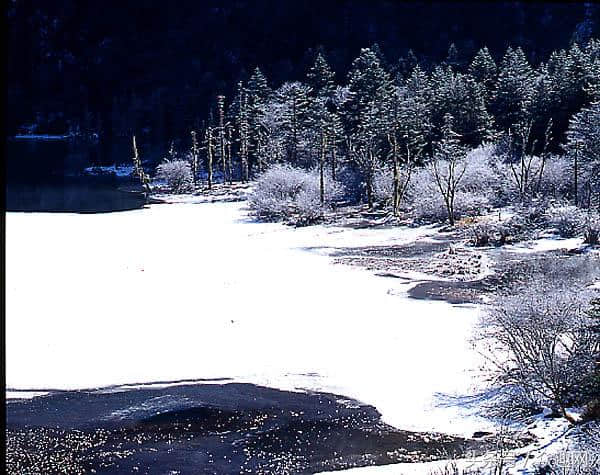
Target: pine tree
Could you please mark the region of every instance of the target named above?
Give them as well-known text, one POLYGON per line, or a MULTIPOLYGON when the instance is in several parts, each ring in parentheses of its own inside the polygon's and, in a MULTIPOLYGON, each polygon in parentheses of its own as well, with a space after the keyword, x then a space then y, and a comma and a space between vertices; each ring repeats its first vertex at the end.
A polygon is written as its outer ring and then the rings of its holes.
POLYGON ((346 105, 347 114, 347 118, 351 132, 356 131, 359 126, 362 117, 371 114, 373 107, 382 104, 391 87, 391 80, 389 75, 381 65, 377 56, 374 52, 368 49, 362 49, 360 54, 353 62, 348 77, 348 87, 350 94, 350 98, 346 105))
POLYGON ((448 50, 447 56, 445 62, 448 66, 455 68, 459 67, 461 63, 460 62, 458 50, 455 44, 451 43, 448 50))
POLYGON ((248 137, 249 151, 251 151, 259 172, 262 171, 263 163, 265 136, 265 132, 261 124, 262 116, 266 102, 271 97, 272 92, 268 85, 267 79, 257 66, 248 81, 247 88, 248 118, 248 137))
POLYGON ((512 125, 521 121, 527 116, 531 103, 531 93, 533 89, 535 77, 534 72, 521 48, 513 49, 509 47, 500 65, 498 77, 494 90, 492 102, 494 115, 501 130, 508 130, 512 125))
POLYGON ((600 210, 600 100, 583 109, 571 118, 567 132, 567 143, 565 147, 567 154, 571 157, 573 165, 573 190, 575 202, 578 202, 579 184, 579 177, 580 171, 585 171, 585 181, 589 192, 589 196, 587 202, 588 208, 591 204, 592 200, 591 194, 594 193, 598 195, 598 206, 600 210))
POLYGON ((307 117, 310 104, 310 97, 311 91, 310 87, 298 82, 284 83, 276 92, 276 99, 281 108, 282 114, 280 127, 285 136, 286 149, 287 159, 294 165, 298 165, 298 149, 301 136, 305 130, 307 125, 307 117))
POLYGON ((478 145, 483 141, 489 139, 493 136, 492 118, 487 110, 482 86, 469 75, 454 72, 451 68, 438 66, 431 75, 431 87, 435 92, 430 99, 432 107, 432 123, 441 129, 445 115, 450 113, 453 117, 456 129, 464 142, 473 145, 478 145))
POLYGON ((470 65, 468 71, 471 76, 484 87, 484 97, 487 102, 489 100, 493 91, 493 87, 496 79, 498 69, 496 64, 487 47, 484 47, 477 52, 470 65))
POLYGON ((345 104, 345 117, 347 128, 347 147, 351 158, 360 168, 364 177, 366 187, 368 207, 373 207, 373 177, 385 137, 384 116, 385 104, 392 90, 392 82, 388 73, 382 66, 376 53, 367 48, 361 50, 360 54, 353 62, 348 77, 348 100, 345 104))
POLYGON ((318 53, 312 66, 307 74, 307 83, 312 89, 313 95, 317 97, 330 97, 335 90, 335 75, 327 62, 321 53, 318 53))

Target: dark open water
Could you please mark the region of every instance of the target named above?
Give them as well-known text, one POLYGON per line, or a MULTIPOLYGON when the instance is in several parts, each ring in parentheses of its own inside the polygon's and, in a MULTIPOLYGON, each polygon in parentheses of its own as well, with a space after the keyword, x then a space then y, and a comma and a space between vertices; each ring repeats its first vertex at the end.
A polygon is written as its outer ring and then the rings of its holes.
MULTIPOLYGON (((96 145, 76 143, 68 140, 21 140, 9 139, 6 144, 5 153, 6 188, 6 210, 11 211, 78 212, 102 212, 119 211, 139 208, 144 205, 145 199, 140 186, 130 178, 113 175, 91 176, 83 173, 86 167, 99 164, 96 145)), ((127 149, 115 152, 112 163, 127 163, 127 149)))

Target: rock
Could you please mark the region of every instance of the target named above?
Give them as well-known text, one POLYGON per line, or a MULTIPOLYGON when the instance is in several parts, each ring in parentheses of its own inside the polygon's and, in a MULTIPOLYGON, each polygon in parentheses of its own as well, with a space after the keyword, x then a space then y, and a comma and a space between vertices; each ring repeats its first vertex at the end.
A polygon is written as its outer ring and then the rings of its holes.
POLYGON ((493 435, 493 433, 485 431, 477 431, 473 433, 473 438, 477 439, 487 437, 493 435))

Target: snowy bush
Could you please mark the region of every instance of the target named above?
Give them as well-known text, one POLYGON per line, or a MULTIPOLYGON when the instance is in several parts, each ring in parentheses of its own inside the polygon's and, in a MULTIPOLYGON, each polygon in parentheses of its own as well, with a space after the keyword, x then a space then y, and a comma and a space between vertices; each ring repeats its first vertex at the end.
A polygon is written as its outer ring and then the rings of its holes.
POLYGON ((322 216, 323 212, 333 204, 341 195, 341 189, 338 184, 326 176, 324 191, 324 203, 321 205, 319 174, 314 171, 310 172, 285 165, 275 165, 262 174, 258 180, 254 192, 250 195, 249 202, 250 207, 259 218, 270 220, 290 220, 300 224, 307 224, 322 216))
POLYGON ((571 164, 567 158, 559 156, 551 156, 546 162, 544 166, 540 182, 540 191, 543 195, 557 199, 565 196, 570 191, 572 179, 571 172, 571 164))
POLYGON ((598 340, 592 329, 591 321, 585 310, 591 299, 591 294, 582 287, 534 280, 511 290, 507 294, 497 298, 484 320, 484 334, 493 349, 491 356, 495 383, 502 388, 510 388, 509 393, 518 393, 521 400, 525 393, 531 401, 552 407, 567 418, 566 407, 585 402, 585 388, 596 366, 598 340))
MULTIPOLYGON (((424 169, 414 170, 408 192, 408 199, 411 205, 415 218, 419 220, 428 221, 444 221, 447 217, 447 210, 443 197, 438 188, 434 178, 428 170, 424 169)), ((479 191, 475 191, 463 190, 462 188, 456 191, 454 206, 454 214, 456 218, 479 215, 490 207, 490 202, 487 196, 479 191)))
POLYGON ((547 212, 548 214, 550 224, 555 227, 561 237, 569 238, 580 235, 584 232, 586 221, 586 212, 575 206, 570 205, 566 206, 554 206, 549 208, 547 212))
POLYGON ((584 234, 584 240, 586 244, 593 245, 600 245, 600 216, 597 214, 588 217, 585 227, 584 234))
POLYGON ((483 145, 472 150, 467 154, 466 161, 467 165, 463 176, 460 183, 461 189, 482 194, 494 193, 500 179, 494 167, 495 159, 495 147, 492 145, 483 145))
POLYGON ((179 160, 166 160, 158 166, 156 176, 159 180, 164 181, 168 190, 175 193, 181 193, 191 191, 193 188, 193 179, 191 167, 189 161, 179 160))
POLYGON ((390 203, 393 199, 393 175, 391 170, 387 169, 378 169, 373 176, 373 184, 374 200, 379 203, 386 204, 390 203))

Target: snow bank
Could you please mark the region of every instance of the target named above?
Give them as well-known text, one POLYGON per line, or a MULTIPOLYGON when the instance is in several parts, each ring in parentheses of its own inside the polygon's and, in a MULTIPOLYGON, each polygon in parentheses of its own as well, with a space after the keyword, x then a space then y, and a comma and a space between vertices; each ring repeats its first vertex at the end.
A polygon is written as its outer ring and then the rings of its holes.
POLYGON ((524 253, 544 252, 562 249, 572 250, 581 247, 584 243, 584 239, 576 237, 577 238, 570 238, 566 239, 558 238, 541 238, 536 240, 504 246, 505 250, 513 252, 524 253))
POLYGON ((351 266, 333 265, 327 254, 332 247, 399 244, 432 234, 432 228, 359 230, 322 226, 296 229, 273 223, 257 223, 249 219, 243 203, 162 204, 135 211, 97 215, 20 213, 7 213, 6 273, 7 385, 8 389, 91 388, 112 385, 199 378, 227 378, 285 389, 306 389, 333 392, 374 405, 388 423, 403 429, 430 430, 470 436, 474 430, 489 430, 489 425, 454 397, 467 393, 473 381, 471 372, 480 362, 467 343, 478 314, 478 307, 454 307, 447 304, 409 299, 404 293, 412 283, 380 277, 351 266))

